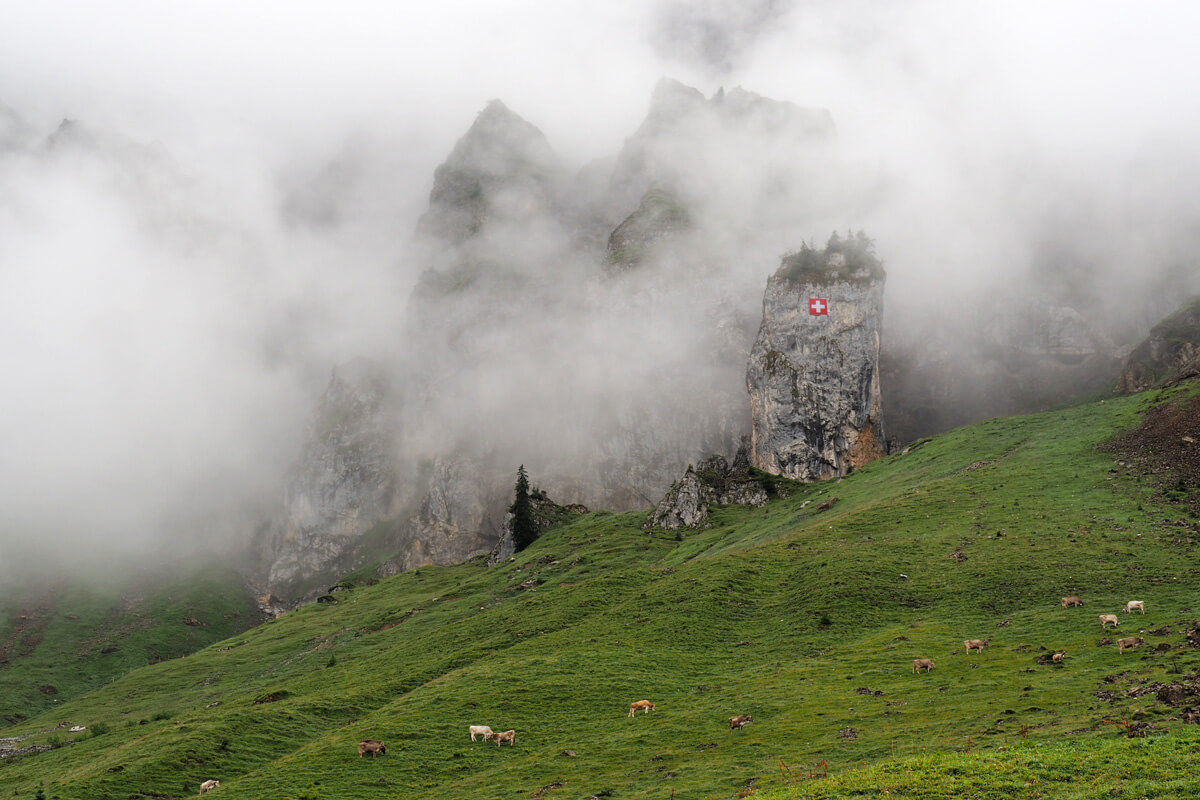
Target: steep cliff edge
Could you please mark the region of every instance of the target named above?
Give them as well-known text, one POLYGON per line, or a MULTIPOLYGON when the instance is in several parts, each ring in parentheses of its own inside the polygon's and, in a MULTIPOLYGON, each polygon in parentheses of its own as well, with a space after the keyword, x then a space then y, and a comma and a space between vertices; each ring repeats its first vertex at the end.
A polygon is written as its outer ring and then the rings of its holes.
POLYGON ((1193 300, 1154 326, 1148 337, 1131 352, 1114 390, 1119 393, 1135 393, 1165 382, 1183 379, 1200 374, 1200 297, 1193 300))
POLYGON ((335 370, 309 425, 308 438, 290 472, 281 504, 259 544, 259 587, 290 599, 300 599, 319 588, 311 583, 328 579, 334 569, 353 569, 356 551, 369 531, 398 516, 403 505, 394 424, 390 411, 391 387, 376 366, 360 360, 335 370))
POLYGON ((798 480, 816 480, 839 476, 882 455, 885 449, 878 367, 884 272, 869 241, 862 233, 843 242, 834 237, 823 251, 806 247, 784 258, 778 271, 768 281, 763 303, 763 320, 751 353, 746 377, 751 407, 751 463, 760 469, 798 480))

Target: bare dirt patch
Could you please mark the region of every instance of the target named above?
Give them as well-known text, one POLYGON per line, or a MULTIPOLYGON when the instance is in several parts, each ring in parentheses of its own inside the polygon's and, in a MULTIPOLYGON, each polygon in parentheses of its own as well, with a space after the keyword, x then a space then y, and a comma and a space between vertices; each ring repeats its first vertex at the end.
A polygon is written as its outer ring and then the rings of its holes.
POLYGON ((1146 413, 1140 426, 1107 443, 1100 445, 1100 449, 1132 462, 1145 476, 1155 480, 1171 500, 1184 503, 1194 514, 1200 514, 1200 460, 1200 395, 1172 401, 1155 407, 1146 413))

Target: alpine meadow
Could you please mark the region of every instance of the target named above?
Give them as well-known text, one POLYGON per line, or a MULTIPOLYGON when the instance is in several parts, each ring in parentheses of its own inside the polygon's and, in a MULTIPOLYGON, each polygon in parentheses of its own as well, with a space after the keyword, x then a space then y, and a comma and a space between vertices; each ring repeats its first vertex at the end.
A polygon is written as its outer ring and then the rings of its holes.
POLYGON ((1200 633, 1196 619, 1195 488, 1180 492, 1160 467, 1105 445, 1165 409, 1185 407, 1195 434, 1197 387, 1189 385, 1015 418, 991 420, 915 443, 836 482, 775 482, 777 496, 763 508, 719 507, 706 529, 680 533, 641 529, 646 514, 593 512, 544 533, 533 545, 494 569, 479 562, 419 569, 384 580, 350 574, 327 598, 182 658, 144 667, 5 731, 7 746, 27 753, 0 761, 5 797, 186 797, 212 777, 229 798, 512 797, 848 797, 883 794, 920 797, 1188 797, 1200 787, 1188 763, 1200 738, 1194 725, 1200 689, 1200 633), (470 741, 468 725, 516 730, 513 746, 470 741), (355 744, 366 737, 386 742, 387 754, 360 759, 355 744), (1117 636, 1141 636, 1144 644, 1118 655, 1117 636), (628 705, 645 697, 656 707, 630 719, 628 705), (1119 628, 1101 631, 1099 613, 1118 613, 1119 628), (1144 600, 1145 616, 1121 612, 1129 599, 1144 600), (987 639, 983 652, 964 654, 962 641, 987 639), (742 730, 730 731, 728 716, 752 715, 742 730), (916 657, 934 661, 932 671, 913 674, 916 657), (1063 608, 1059 599, 1074 595, 1085 605, 1063 608))

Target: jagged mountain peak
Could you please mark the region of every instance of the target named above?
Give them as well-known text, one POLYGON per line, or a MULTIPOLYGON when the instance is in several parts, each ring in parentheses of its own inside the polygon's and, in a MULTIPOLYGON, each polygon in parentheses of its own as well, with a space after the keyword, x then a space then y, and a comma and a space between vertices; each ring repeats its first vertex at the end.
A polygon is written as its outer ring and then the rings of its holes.
POLYGON ((741 121, 762 131, 791 133, 803 137, 820 137, 831 136, 836 132, 832 117, 827 109, 806 108, 791 102, 772 99, 737 86, 728 92, 718 92, 710 102, 714 109, 724 117, 741 121))
POLYGON ((499 100, 492 100, 479 114, 470 128, 458 141, 445 161, 435 171, 429 209, 418 222, 418 233, 454 245, 461 244, 482 231, 489 221, 528 217, 544 210, 551 204, 552 186, 564 175, 564 167, 542 132, 499 100))
MULTIPOLYGON (((665 76, 655 85, 645 120, 626 142, 613 168, 605 210, 608 223, 615 224, 629 213, 651 185, 666 186, 686 200, 718 194, 728 177, 729 164, 745 164, 752 175, 762 171, 762 152, 796 152, 798 144, 806 140, 819 141, 833 135, 835 130, 829 110, 805 108, 790 102, 774 100, 738 87, 726 92, 722 87, 708 99, 697 89, 665 76)), ((773 164, 766 168, 774 171, 779 165, 773 164)))
POLYGON ((557 165, 557 158, 541 130, 510 109, 500 99, 494 99, 480 112, 464 136, 458 141, 447 162, 472 167, 491 174, 504 174, 516 166, 513 159, 520 156, 529 157, 536 163, 545 162, 557 165))

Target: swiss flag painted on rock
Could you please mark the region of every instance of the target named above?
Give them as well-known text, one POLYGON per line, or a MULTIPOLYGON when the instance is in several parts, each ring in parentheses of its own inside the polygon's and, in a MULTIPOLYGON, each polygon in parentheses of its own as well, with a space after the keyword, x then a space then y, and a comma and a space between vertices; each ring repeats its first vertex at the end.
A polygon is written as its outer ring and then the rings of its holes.
POLYGON ((810 298, 809 303, 809 309, 810 315, 828 315, 828 300, 821 298, 810 298))

